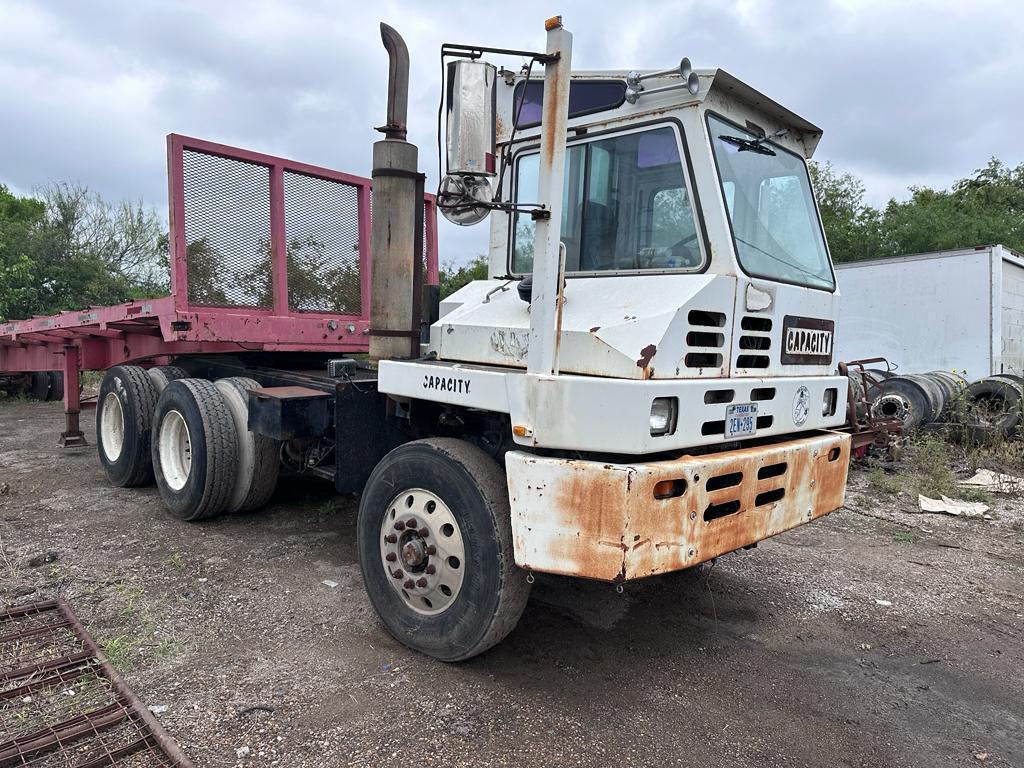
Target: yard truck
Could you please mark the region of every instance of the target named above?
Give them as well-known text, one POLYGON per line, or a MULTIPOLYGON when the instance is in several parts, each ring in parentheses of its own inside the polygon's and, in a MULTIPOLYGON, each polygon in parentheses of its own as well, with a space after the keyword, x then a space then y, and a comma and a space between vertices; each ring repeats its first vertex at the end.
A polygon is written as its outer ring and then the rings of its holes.
POLYGON ((347 175, 182 137, 170 137, 172 296, 0 327, 0 369, 40 371, 63 365, 68 444, 85 441, 77 427, 79 367, 107 368, 95 416, 99 458, 114 485, 156 484, 169 510, 186 521, 260 507, 271 495, 281 470, 329 479, 340 492, 359 492, 358 550, 366 592, 388 630, 403 644, 447 662, 471 658, 502 640, 517 624, 537 572, 616 583, 694 567, 820 517, 842 506, 850 454, 846 379, 834 374, 833 341, 839 296, 806 165, 822 134, 818 128, 721 69, 694 70, 688 59, 662 71, 572 71, 572 37, 558 16, 546 22, 546 47, 537 51, 445 43, 438 134, 447 167, 436 195, 425 195, 415 146, 406 141, 409 58, 399 33, 381 25, 390 64, 387 120, 373 149, 373 184, 347 175), (463 226, 489 219, 488 276, 438 300, 434 211, 463 226), (488 60, 517 61, 513 71, 488 60))

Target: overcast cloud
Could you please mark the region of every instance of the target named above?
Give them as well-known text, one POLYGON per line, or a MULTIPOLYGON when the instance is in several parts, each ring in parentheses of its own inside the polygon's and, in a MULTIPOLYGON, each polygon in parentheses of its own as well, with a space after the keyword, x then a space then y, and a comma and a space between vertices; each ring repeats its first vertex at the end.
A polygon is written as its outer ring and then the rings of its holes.
MULTIPOLYGON (((943 187, 996 156, 1013 165, 1024 160, 1020 136, 1024 115, 1024 26, 1019 2, 914 2, 842 0, 831 2, 583 2, 492 4, 481 2, 157 2, 149 0, 30 1, 0 0, 0 181, 23 194, 51 180, 78 180, 111 199, 141 198, 161 210, 166 206, 164 135, 174 131, 369 176, 373 127, 384 122, 387 68, 376 22, 386 20, 405 36, 413 60, 409 138, 420 146, 421 167, 436 185, 436 114, 439 82, 438 48, 442 41, 541 49, 544 18, 559 11, 574 34, 574 66, 579 69, 663 68, 687 54, 696 66, 725 68, 825 129, 817 156, 865 179, 871 203, 880 204, 915 183, 943 187)), ((441 231, 441 260, 463 262, 486 248, 486 224, 464 230, 447 224, 441 231)))

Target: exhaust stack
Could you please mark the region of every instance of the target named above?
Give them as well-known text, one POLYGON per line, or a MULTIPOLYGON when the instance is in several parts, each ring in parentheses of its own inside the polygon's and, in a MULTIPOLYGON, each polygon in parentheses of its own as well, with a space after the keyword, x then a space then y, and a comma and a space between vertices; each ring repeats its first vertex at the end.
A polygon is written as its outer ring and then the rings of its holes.
POLYGON ((385 138, 373 144, 373 192, 371 258, 370 356, 371 360, 390 359, 408 359, 419 355, 420 327, 419 295, 422 283, 421 264, 424 176, 417 171, 418 151, 416 146, 406 141, 409 73, 409 56, 407 46, 398 32, 388 25, 381 22, 381 37, 389 56, 389 75, 386 125, 375 129, 385 134, 385 138))

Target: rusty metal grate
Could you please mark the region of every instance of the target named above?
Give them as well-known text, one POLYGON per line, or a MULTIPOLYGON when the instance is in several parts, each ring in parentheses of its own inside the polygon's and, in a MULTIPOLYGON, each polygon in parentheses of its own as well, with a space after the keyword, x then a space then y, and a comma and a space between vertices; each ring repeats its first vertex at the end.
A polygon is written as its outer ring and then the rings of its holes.
POLYGON ((370 233, 360 233, 358 211, 358 189, 349 184, 285 170, 283 177, 285 234, 288 263, 288 299, 290 310, 304 312, 333 312, 358 315, 361 311, 360 255, 359 250, 360 234, 368 238, 370 233))
POLYGON ((263 165, 186 149, 183 154, 184 223, 187 261, 188 298, 191 304, 210 306, 238 306, 266 308, 272 307, 270 169, 263 165))
POLYGON ((65 602, 57 600, 0 611, 0 766, 43 768, 97 768, 101 766, 193 768, 193 764, 170 739, 153 716, 123 682, 65 602))

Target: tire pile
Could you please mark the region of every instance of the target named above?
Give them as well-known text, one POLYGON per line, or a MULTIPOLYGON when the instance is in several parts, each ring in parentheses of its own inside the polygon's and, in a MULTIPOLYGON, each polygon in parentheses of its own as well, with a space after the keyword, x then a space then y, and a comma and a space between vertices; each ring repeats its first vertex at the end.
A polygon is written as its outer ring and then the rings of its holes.
MULTIPOLYGON (((935 371, 923 374, 897 375, 890 371, 874 369, 866 371, 868 390, 867 403, 873 417, 902 420, 905 433, 943 423, 961 426, 966 439, 980 442, 1000 438, 1013 438, 1023 434, 1022 413, 1024 406, 1024 377, 1008 374, 994 375, 971 382, 957 374, 945 371, 935 371)), ((850 376, 852 392, 859 396, 864 388, 859 374, 850 376)))

